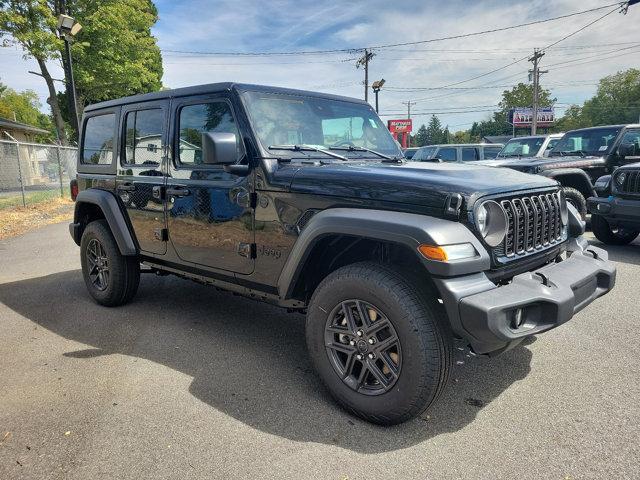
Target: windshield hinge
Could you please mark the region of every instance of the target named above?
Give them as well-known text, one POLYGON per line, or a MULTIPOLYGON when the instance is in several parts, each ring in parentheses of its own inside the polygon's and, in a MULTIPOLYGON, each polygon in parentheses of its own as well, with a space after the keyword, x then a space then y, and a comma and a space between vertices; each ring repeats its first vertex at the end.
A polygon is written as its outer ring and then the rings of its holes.
POLYGON ((459 218, 460 211, 462 206, 462 195, 455 193, 457 194, 449 194, 446 199, 445 204, 444 212, 446 216, 449 216, 455 218, 459 218))

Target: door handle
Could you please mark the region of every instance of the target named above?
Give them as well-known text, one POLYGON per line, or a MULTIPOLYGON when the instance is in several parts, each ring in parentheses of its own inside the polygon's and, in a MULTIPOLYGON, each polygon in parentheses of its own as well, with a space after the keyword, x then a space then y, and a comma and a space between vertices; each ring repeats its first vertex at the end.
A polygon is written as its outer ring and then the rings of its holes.
POLYGON ((126 182, 128 183, 123 183, 118 185, 117 188, 117 190, 122 191, 135 191, 136 188, 134 184, 132 183, 126 182))
POLYGON ((182 187, 176 187, 172 188, 167 188, 166 191, 167 196, 180 197, 184 197, 190 195, 191 192, 186 188, 182 187))

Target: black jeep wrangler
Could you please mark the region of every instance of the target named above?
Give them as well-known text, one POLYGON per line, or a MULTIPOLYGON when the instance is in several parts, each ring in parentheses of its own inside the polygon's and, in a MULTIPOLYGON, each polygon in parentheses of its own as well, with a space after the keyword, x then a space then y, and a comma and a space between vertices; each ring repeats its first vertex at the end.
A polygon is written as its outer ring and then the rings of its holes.
POLYGON ((129 302, 137 291, 142 263, 147 271, 173 274, 306 313, 306 339, 310 356, 325 385, 342 406, 368 420, 384 424, 399 423, 421 413, 440 395, 451 370, 453 339, 462 340, 478 354, 496 354, 517 345, 523 339, 558 326, 614 286, 616 272, 605 251, 591 246, 581 237, 585 226, 555 181, 510 170, 454 164, 407 163, 393 139, 370 105, 355 99, 286 89, 224 83, 173 90, 110 101, 87 107, 83 117, 77 179, 75 217, 69 231, 81 250, 82 271, 89 293, 101 305, 114 306, 129 302))
MULTIPOLYGON (((588 208, 592 215, 591 220, 592 230, 595 236, 603 243, 613 245, 627 245, 636 239, 640 233, 640 162, 619 167, 612 175, 602 177, 596 184, 596 189, 599 196, 588 198, 588 208)), ((627 158, 636 158, 640 161, 640 127, 637 134, 636 142, 623 144, 619 148, 627 158)))
POLYGON ((547 158, 523 158, 517 157, 480 162, 485 165, 512 168, 523 172, 542 175, 557 180, 563 187, 567 201, 576 207, 584 219, 587 212, 586 199, 598 194, 593 184, 601 177, 612 172, 618 166, 635 160, 625 157, 624 153, 619 147, 624 144, 636 142, 640 132, 640 125, 613 125, 580 129, 567 132, 550 151, 547 158))

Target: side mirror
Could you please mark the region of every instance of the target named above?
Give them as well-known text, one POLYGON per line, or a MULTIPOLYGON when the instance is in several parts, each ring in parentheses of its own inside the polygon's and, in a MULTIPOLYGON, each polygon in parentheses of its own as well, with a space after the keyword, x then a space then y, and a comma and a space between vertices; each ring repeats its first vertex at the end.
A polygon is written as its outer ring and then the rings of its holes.
POLYGON ((202 132, 202 163, 212 165, 229 165, 234 164, 238 161, 238 156, 236 135, 233 133, 207 132, 202 132))
POLYGON ((625 157, 635 156, 636 155, 635 148, 634 144, 630 143, 624 143, 619 146, 618 150, 618 154, 619 156, 624 158, 625 157))

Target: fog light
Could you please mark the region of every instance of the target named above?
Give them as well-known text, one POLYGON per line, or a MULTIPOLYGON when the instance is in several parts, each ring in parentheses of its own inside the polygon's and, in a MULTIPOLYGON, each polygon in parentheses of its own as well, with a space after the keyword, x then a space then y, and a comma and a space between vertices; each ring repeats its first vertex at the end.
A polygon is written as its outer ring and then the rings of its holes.
POLYGON ((524 318, 524 313, 523 309, 519 308, 513 312, 512 322, 512 328, 517 329, 521 327, 524 322, 525 316, 524 318))

